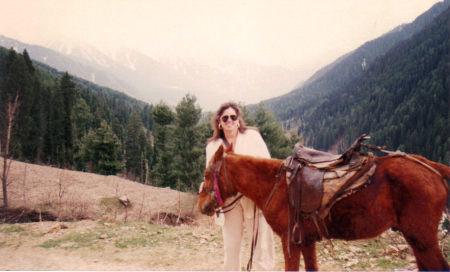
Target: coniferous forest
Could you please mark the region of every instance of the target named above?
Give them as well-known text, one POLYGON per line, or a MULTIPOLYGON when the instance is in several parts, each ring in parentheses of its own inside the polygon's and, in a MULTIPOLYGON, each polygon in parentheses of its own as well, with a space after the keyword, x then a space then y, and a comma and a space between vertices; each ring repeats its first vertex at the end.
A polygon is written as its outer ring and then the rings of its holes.
POLYGON ((288 129, 294 130, 304 138, 306 144, 320 150, 336 149, 341 151, 347 147, 359 136, 364 133, 368 134, 372 137, 371 144, 386 146, 390 150, 400 150, 405 152, 419 154, 433 160, 448 164, 450 157, 450 128, 449 113, 450 109, 449 62, 449 1, 437 4, 429 12, 419 17, 413 24, 403 27, 416 30, 415 34, 403 40, 377 57, 369 58, 367 67, 361 67, 361 61, 375 45, 389 47, 396 32, 390 33, 357 49, 353 53, 343 57, 325 69, 320 71, 307 82, 305 86, 282 97, 265 102, 268 109, 272 110, 279 121, 288 129), (435 15, 434 19, 430 21, 430 15, 435 15))
POLYGON ((335 144, 337 139, 343 139, 343 146, 347 146, 363 132, 372 135, 373 144, 384 145, 393 150, 397 149, 411 153, 421 154, 433 160, 448 163, 450 154, 449 116, 450 106, 449 95, 450 91, 449 84, 450 45, 449 29, 450 9, 446 10, 433 23, 411 38, 399 44, 383 56, 375 60, 371 67, 358 78, 326 98, 312 111, 303 114, 304 126, 298 128, 307 138, 311 139, 311 144, 316 147, 326 149, 335 144))
MULTIPOLYGON (((205 164, 204 151, 206 140, 213 135, 209 123, 212 113, 203 113, 194 96, 187 94, 174 108, 163 102, 153 105, 136 100, 116 91, 96 85, 84 80, 72 77, 69 73, 60 73, 50 67, 31 60, 25 49, 21 54, 11 49, 0 48, 0 146, 4 155, 8 122, 7 108, 17 99, 19 108, 14 116, 8 155, 12 159, 64 168, 109 175, 120 174, 127 178, 151 185, 169 187, 185 191, 196 191, 198 185, 201 181, 205 164)), ((243 105, 247 124, 258 126, 273 156, 281 158, 287 156, 294 142, 299 139, 295 136, 288 139, 274 117, 261 106, 256 113, 250 114, 243 105)))

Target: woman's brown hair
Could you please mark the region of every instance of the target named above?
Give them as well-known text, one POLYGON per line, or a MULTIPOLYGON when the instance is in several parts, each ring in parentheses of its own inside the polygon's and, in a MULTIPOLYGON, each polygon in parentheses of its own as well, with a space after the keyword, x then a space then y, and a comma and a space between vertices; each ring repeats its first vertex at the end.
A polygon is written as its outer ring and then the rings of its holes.
POLYGON ((242 133, 248 128, 245 122, 242 117, 242 112, 238 105, 236 103, 232 102, 228 102, 223 104, 222 104, 213 116, 210 123, 212 128, 214 132, 212 137, 207 140, 207 143, 211 142, 219 138, 225 140, 225 138, 223 130, 219 128, 220 118, 224 111, 229 108, 233 108, 235 111, 237 115, 239 124, 239 128, 238 129, 240 133, 242 133))

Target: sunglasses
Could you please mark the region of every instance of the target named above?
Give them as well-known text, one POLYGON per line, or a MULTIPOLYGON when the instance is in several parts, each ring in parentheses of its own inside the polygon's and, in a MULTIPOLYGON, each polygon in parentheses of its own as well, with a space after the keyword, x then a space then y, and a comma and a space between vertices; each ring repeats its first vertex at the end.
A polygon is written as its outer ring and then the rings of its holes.
POLYGON ((237 120, 237 116, 235 115, 224 115, 226 116, 222 116, 221 119, 225 124, 227 122, 230 117, 232 121, 236 121, 237 120))

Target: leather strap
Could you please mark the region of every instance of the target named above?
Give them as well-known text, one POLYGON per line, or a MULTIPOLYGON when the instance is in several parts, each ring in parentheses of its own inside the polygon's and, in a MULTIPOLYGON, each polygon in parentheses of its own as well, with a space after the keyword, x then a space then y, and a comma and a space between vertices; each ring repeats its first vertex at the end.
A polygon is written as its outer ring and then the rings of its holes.
POLYGON ((253 229, 252 240, 251 249, 250 258, 247 265, 247 271, 251 271, 252 267, 253 257, 255 248, 257 244, 259 228, 259 218, 257 218, 257 210, 256 205, 254 205, 253 224, 253 229))

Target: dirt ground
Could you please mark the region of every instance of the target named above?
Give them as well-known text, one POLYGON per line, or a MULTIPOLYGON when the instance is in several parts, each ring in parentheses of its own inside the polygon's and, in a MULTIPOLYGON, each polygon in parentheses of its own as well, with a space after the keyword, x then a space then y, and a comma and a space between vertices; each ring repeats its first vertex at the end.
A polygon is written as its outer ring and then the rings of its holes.
MULTIPOLYGON (((156 225, 140 222, 116 223, 88 220, 73 222, 43 222, 0 225, 0 270, 117 270, 121 271, 156 270, 174 271, 197 270, 222 270, 223 246, 220 228, 208 220, 199 225, 182 225, 178 226, 156 225)), ((388 233, 377 240, 352 242, 334 241, 332 246, 325 242, 319 243, 318 250, 319 266, 321 270, 334 271, 350 270, 359 271, 363 270, 378 271, 394 270, 405 271, 417 270, 413 257, 408 248, 396 233, 388 233)), ((284 264, 280 241, 277 236, 276 241, 276 270, 284 270, 284 264)), ((249 257, 249 242, 246 238, 241 254, 243 271, 249 257)), ((304 269, 302 263, 300 269, 304 269)))
MULTIPOLYGON (((213 254, 219 254, 219 250, 214 247, 204 247, 197 245, 195 250, 186 250, 187 244, 183 244, 182 236, 194 231, 187 226, 177 227, 176 233, 179 239, 163 237, 170 232, 162 228, 161 234, 155 234, 168 241, 159 241, 150 246, 134 245, 129 241, 122 245, 117 242, 118 237, 110 233, 89 238, 83 238, 83 234, 93 233, 98 227, 98 223, 93 221, 81 221, 74 223, 63 223, 68 228, 55 230, 56 222, 29 223, 19 225, 25 230, 15 233, 0 234, 0 270, 129 270, 209 270, 215 267, 220 267, 221 259, 217 258, 212 258, 213 254), (58 245, 52 245, 50 241, 56 241, 61 238, 73 235, 74 232, 81 237, 66 240, 58 245)), ((140 229, 138 225, 115 226, 119 231, 126 232, 146 231, 140 229)), ((206 232, 198 228, 195 233, 199 237, 206 232)))

